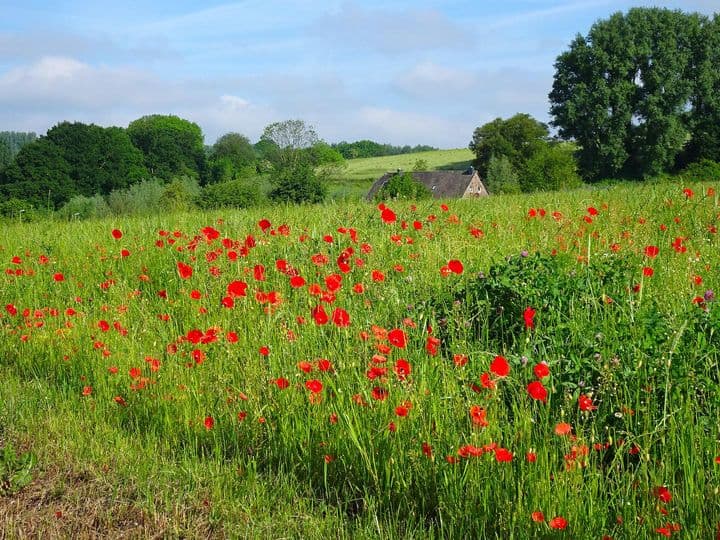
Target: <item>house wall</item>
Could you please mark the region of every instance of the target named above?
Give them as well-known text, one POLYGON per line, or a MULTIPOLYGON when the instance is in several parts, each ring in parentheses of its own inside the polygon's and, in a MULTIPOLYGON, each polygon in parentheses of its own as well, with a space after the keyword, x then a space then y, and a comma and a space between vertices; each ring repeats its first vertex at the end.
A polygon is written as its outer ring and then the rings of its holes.
POLYGON ((487 196, 488 194, 477 173, 475 173, 472 177, 465 191, 462 196, 462 198, 469 198, 476 197, 487 196))

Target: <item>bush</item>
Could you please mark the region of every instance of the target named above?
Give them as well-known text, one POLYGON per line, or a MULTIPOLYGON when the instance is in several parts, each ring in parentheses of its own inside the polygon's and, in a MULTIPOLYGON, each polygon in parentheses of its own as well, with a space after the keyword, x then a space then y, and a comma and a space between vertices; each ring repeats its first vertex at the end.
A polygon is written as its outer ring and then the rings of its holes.
POLYGON ((164 188, 159 200, 160 206, 162 209, 170 211, 183 211, 190 210, 194 205, 194 201, 199 197, 201 189, 196 178, 189 176, 175 177, 169 184, 167 184, 164 188))
POLYGON ((113 215, 137 215, 150 214, 157 211, 160 206, 160 200, 163 194, 165 187, 161 181, 157 179, 152 179, 134 184, 125 189, 112 191, 108 197, 108 204, 113 215))
POLYGON ((325 183, 318 178, 312 166, 309 163, 301 162, 294 165, 279 169, 271 180, 273 187, 269 194, 270 199, 276 202, 294 203, 298 204, 305 203, 319 203, 323 201, 327 194, 327 187, 325 183))
POLYGON ((99 218, 109 216, 111 213, 110 207, 102 196, 98 195, 92 197, 76 196, 71 199, 58 211, 58 216, 64 219, 70 220, 75 219, 79 219, 83 220, 93 218, 99 218))
POLYGON ((490 159, 488 169, 486 181, 486 185, 489 192, 494 194, 511 193, 520 193, 521 189, 518 175, 508 158, 504 156, 497 157, 493 155, 490 159))
POLYGON ((698 182, 702 181, 709 182, 713 182, 720 181, 720 163, 707 159, 703 159, 698 162, 689 164, 686 168, 680 171, 679 175, 684 181, 693 182, 698 182))
POLYGON ((235 180, 232 181, 209 185, 204 187, 201 192, 196 201, 199 207, 203 209, 236 208, 248 208, 260 205, 263 198, 262 194, 257 183, 251 183, 246 180, 235 180))
POLYGON ((525 165, 524 173, 520 180, 520 185, 523 192, 546 191, 577 188, 581 186, 582 182, 577 171, 577 164, 574 158, 572 148, 565 145, 555 144, 557 145, 548 145, 534 153, 528 160, 525 165))
POLYGON ((1 202, 0 203, 0 216, 17 219, 27 219, 34 214, 34 210, 32 204, 24 200, 16 198, 10 198, 1 202))
POLYGON ((419 182, 415 181, 411 173, 407 172, 402 174, 399 173, 392 176, 375 195, 376 200, 386 200, 391 198, 414 199, 424 199, 429 198, 433 195, 428 188, 419 182))

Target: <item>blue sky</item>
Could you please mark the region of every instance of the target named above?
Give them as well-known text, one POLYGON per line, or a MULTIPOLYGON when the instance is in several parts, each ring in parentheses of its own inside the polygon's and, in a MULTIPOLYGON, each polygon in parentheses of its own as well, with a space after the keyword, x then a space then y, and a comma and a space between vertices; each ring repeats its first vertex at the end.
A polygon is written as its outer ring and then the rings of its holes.
POLYGON ((634 6, 657 6, 707 13, 720 12, 720 0, 662 0, 634 3, 618 0, 533 0, 494 2, 475 0, 294 1, 254 0, 235 2, 176 0, 106 2, 94 0, 22 1, 0 0, 0 129, 43 132, 61 120, 123 126, 145 114, 176 114, 199 124, 209 145, 225 132, 236 131, 256 140, 267 123, 297 117, 313 125, 322 138, 330 142, 365 138, 396 144, 429 144, 444 148, 467 146, 474 128, 496 118, 526 112, 543 121, 549 121, 547 95, 551 88, 555 60, 577 33, 586 34, 593 22, 634 6))

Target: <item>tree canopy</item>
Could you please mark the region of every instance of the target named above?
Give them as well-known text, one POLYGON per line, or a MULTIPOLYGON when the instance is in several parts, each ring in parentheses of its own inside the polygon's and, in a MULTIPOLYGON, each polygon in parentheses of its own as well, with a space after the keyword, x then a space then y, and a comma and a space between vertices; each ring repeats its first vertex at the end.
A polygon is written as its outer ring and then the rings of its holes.
POLYGON ((151 115, 145 116, 130 123, 127 132, 133 144, 143 152, 145 165, 151 175, 167 180, 180 176, 187 175, 198 177, 203 174, 205 166, 205 155, 202 131, 197 124, 173 115, 151 115))
POLYGON ((497 118, 475 129, 469 147, 476 155, 475 165, 482 176, 486 176, 491 158, 505 156, 517 171, 522 170, 526 161, 539 149, 546 145, 549 134, 547 126, 526 113, 519 113, 508 119, 497 118))
POLYGON ((556 59, 553 89, 550 94, 552 121, 563 138, 574 139, 579 145, 579 164, 583 175, 590 180, 606 177, 654 175, 674 167, 678 160, 693 160, 702 157, 718 157, 720 138, 720 97, 720 42, 717 16, 713 22, 698 14, 657 8, 632 8, 625 14, 619 13, 593 24, 587 36, 578 35, 567 50, 556 59))

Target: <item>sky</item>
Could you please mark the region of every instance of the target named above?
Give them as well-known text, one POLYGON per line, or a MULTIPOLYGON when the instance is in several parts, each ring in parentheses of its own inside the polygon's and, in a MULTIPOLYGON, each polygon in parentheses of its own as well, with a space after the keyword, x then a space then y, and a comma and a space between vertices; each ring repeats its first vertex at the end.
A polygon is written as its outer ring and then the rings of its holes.
POLYGON ((720 13, 720 0, 660 0, 634 3, 621 0, 508 0, 503 2, 476 0, 414 0, 302 1, 250 0, 235 2, 208 0, 171 0, 107 2, 100 0, 0 0, 0 131, 33 131, 41 135, 58 122, 67 121, 122 126, 146 114, 174 114, 199 124, 208 145, 227 132, 240 132, 256 142, 267 124, 288 119, 304 119, 328 143, 366 139, 398 145, 428 144, 442 148, 467 147, 475 128, 498 117, 507 118, 520 111, 545 122, 550 122, 548 96, 552 86, 555 60, 578 33, 586 35, 594 22, 635 6, 658 6, 707 14, 720 13))

